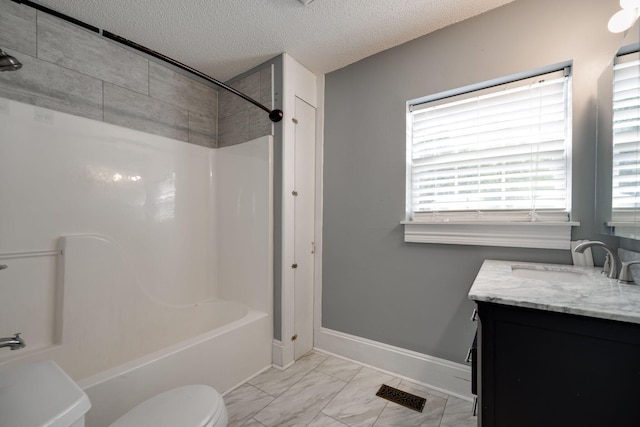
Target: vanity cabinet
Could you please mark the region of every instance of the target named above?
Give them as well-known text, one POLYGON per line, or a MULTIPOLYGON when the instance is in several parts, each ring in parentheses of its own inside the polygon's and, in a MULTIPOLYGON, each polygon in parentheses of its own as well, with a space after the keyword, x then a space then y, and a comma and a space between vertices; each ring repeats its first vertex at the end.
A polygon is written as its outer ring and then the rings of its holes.
POLYGON ((479 315, 478 334, 478 359, 479 425, 483 427, 539 427, 640 426, 640 324, 486 302, 476 301, 479 315))

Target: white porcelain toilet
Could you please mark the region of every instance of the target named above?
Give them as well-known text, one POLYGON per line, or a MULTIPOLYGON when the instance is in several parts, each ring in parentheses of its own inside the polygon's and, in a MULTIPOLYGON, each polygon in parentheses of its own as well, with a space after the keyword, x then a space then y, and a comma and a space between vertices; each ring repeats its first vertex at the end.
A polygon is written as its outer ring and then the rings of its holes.
MULTIPOLYGON (((86 393, 53 361, 46 361, 0 371, 0 426, 23 427, 39 426, 56 427, 84 427, 84 418, 91 405, 86 393)), ((227 427, 228 417, 222 396, 214 389, 205 385, 190 385, 172 389, 157 395, 141 403, 115 421, 110 427, 227 427)))
POLYGON ((188 385, 163 392, 139 404, 114 422, 110 427, 226 427, 228 419, 222 396, 214 389, 205 385, 188 385))

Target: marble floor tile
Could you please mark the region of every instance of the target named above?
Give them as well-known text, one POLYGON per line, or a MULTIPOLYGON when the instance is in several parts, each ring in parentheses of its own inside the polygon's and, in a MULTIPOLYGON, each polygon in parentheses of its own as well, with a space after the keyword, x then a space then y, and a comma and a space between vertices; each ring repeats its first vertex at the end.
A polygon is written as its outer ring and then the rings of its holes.
POLYGON ((400 379, 384 373, 379 372, 369 368, 364 367, 354 377, 322 411, 324 414, 350 426, 357 427, 372 426, 384 409, 388 401, 374 395, 383 383, 396 388, 400 384, 400 379))
POLYGON ((345 386, 345 382, 339 380, 321 373, 313 371, 309 373, 265 408, 252 418, 269 427, 274 426, 282 427, 291 426, 306 426, 317 416, 325 405, 345 386))
POLYGON ((285 370, 271 369, 259 375, 225 396, 229 418, 229 427, 359 427, 363 426, 384 427, 477 427, 477 418, 472 415, 471 402, 450 396, 445 393, 336 357, 313 351, 285 370), (426 403, 422 414, 374 395, 383 383, 426 398, 426 403))
POLYGON ((315 352, 311 352, 302 357, 292 365, 283 371, 275 368, 271 368, 250 380, 248 383, 273 396, 278 396, 284 392, 323 362, 328 356, 315 352))
MULTIPOLYGON (((426 393, 433 396, 439 397, 446 400, 450 396, 445 393, 428 387, 423 385, 417 384, 413 382, 403 379, 400 384, 399 389, 414 393, 409 390, 414 389, 419 391, 421 393, 426 393)), ((418 394, 417 392, 413 394, 418 394)))
POLYGON ((440 427, 477 427, 477 417, 472 415, 472 402, 467 401, 450 396, 447 400, 447 402, 441 422, 440 427))
POLYGON ((308 427, 348 427, 347 425, 340 422, 322 413, 321 413, 316 416, 312 422, 308 424, 308 427))
POLYGON ((430 427, 439 427, 442 416, 447 402, 446 395, 443 398, 440 392, 436 392, 439 396, 429 393, 433 390, 404 381, 396 388, 408 392, 426 399, 425 407, 421 413, 392 402, 387 404, 380 416, 373 426, 378 427, 411 427, 415 426, 430 427))
POLYGON ((253 417, 257 413, 263 409, 276 398, 264 392, 249 384, 243 384, 224 397, 224 399, 228 414, 228 427, 234 427, 243 426, 245 422, 253 417))
POLYGON ((348 382, 362 369, 362 366, 346 360, 331 356, 329 356, 315 369, 317 371, 341 380, 348 382))

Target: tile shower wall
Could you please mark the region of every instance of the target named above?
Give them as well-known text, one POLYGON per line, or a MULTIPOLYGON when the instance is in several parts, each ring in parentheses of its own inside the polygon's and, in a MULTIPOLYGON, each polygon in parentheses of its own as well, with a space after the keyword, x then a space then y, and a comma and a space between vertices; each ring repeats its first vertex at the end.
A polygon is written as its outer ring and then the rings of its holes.
MULTIPOLYGON (((22 102, 208 147, 217 147, 217 123, 218 93, 217 89, 178 73, 84 29, 26 6, 6 0, 0 0, 0 47, 19 59, 24 65, 20 71, 0 73, 0 96, 22 102)), ((253 121, 247 120, 245 134, 253 135, 249 127, 253 121)))
MULTIPOLYGON (((273 135, 272 123, 265 112, 252 104, 227 91, 220 91, 219 96, 218 123, 218 135, 219 147, 229 146, 252 140, 256 138, 268 135, 273 135)), ((273 73, 271 64, 267 63, 264 67, 234 82, 231 86, 258 101, 269 108, 273 108, 273 73)))

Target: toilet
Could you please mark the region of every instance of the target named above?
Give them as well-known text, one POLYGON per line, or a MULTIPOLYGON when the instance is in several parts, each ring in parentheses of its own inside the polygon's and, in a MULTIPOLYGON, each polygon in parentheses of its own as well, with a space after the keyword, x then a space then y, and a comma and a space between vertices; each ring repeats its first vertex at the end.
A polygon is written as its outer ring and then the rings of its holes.
POLYGON ((186 427, 226 427, 228 419, 222 396, 214 389, 205 385, 189 385, 172 389, 159 394, 141 403, 116 420, 110 427, 173 427, 177 426, 186 427))
MULTIPOLYGON (((50 360, 0 371, 0 426, 84 427, 84 418, 91 406, 87 395, 55 362, 50 360)), ((205 385, 188 385, 163 392, 139 404, 116 420, 110 427, 226 427, 229 420, 222 396, 214 389, 205 385)))

